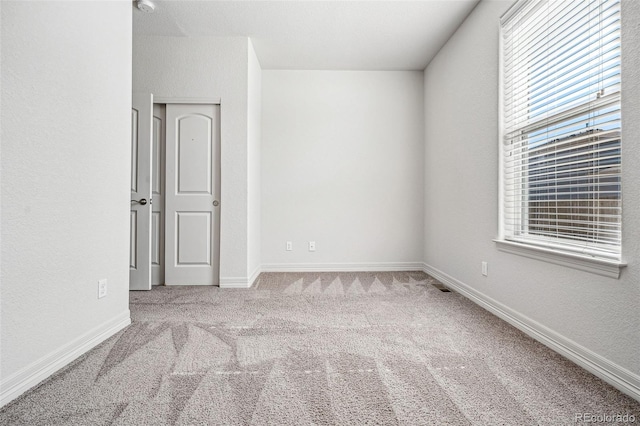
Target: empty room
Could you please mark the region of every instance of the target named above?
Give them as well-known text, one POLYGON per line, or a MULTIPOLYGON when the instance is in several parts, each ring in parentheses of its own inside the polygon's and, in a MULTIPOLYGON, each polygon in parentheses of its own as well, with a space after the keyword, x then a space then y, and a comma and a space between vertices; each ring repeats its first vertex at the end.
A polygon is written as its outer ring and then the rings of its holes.
POLYGON ((640 0, 420 0, 410 1, 216 0, 0 1, 0 133, 0 424, 15 425, 517 425, 640 423, 640 65, 640 0))

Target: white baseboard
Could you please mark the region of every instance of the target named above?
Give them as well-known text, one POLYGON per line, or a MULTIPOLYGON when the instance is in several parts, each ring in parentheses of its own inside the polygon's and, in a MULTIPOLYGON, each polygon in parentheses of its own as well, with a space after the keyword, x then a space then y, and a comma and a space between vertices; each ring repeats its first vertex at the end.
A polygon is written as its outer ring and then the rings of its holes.
POLYGON ((347 272, 370 271, 423 271, 423 262, 376 262, 374 263, 313 263, 309 264, 301 263, 284 263, 262 264, 262 272, 347 272))
POLYGON ((245 289, 250 288, 253 282, 250 277, 220 277, 219 288, 241 288, 245 289))
POLYGON ((219 286, 222 288, 251 288, 251 287, 259 275, 262 267, 258 266, 249 277, 221 277, 219 286))
POLYGON ((512 325, 525 333, 603 380, 636 400, 640 401, 640 376, 618 365, 541 324, 527 317, 491 298, 443 272, 429 265, 424 264, 424 272, 439 280, 444 284, 512 325))
POLYGON ((127 310, 116 317, 87 332, 69 343, 43 357, 6 378, 0 381, 0 408, 8 403, 53 374, 57 371, 127 326, 131 323, 130 312, 127 310))
POLYGON ((199 287, 197 286, 204 287, 208 287, 215 286, 215 283, 210 284, 208 283, 196 283, 186 282, 184 283, 173 283, 169 284, 163 283, 165 284, 160 284, 161 286, 172 287, 184 287, 188 286, 199 287))
POLYGON ((261 266, 260 265, 256 267, 254 271, 249 278, 248 283, 250 288, 256 280, 260 274, 262 270, 261 266))

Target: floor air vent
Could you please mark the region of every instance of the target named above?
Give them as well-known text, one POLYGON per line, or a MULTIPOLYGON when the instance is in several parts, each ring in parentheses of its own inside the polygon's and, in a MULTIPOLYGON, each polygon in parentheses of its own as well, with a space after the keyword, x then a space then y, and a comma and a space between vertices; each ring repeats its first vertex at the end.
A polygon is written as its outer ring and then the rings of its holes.
POLYGON ((438 289, 442 292, 451 292, 451 290, 450 290, 442 284, 438 282, 434 283, 433 282, 433 286, 438 289))

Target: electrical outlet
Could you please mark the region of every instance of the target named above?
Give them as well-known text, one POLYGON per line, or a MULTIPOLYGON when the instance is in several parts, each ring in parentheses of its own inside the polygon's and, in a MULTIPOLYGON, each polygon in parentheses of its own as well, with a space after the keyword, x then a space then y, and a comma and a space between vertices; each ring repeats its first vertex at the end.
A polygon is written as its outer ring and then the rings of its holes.
POLYGON ((316 249, 315 241, 309 241, 309 251, 315 251, 316 249))
POLYGON ((482 275, 484 276, 488 276, 488 263, 485 261, 483 261, 482 264, 482 275))
POLYGON ((107 279, 102 279, 98 281, 98 298, 102 298, 106 296, 107 294, 107 279))
POLYGON ((287 241, 286 244, 286 251, 292 251, 293 249, 292 243, 291 241, 287 241))

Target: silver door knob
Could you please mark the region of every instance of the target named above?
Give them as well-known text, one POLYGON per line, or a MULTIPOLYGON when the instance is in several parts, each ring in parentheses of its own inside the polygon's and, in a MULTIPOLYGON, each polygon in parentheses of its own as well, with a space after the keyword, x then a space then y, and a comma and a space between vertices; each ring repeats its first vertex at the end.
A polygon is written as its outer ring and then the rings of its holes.
POLYGON ((147 200, 143 198, 144 199, 136 200, 131 200, 131 202, 136 203, 143 205, 146 205, 147 204, 147 200))
POLYGON ((214 200, 213 202, 213 206, 217 206, 215 207, 219 206, 219 202, 218 200, 214 200))

